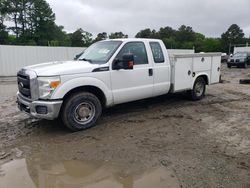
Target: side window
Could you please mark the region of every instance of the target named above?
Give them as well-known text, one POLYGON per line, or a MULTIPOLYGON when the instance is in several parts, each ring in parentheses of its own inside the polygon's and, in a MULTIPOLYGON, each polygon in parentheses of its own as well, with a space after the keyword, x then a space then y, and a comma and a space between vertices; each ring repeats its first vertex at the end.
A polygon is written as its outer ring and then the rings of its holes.
POLYGON ((130 42, 126 44, 125 44, 121 50, 118 54, 116 58, 117 58, 121 59, 124 54, 133 54, 134 56, 134 61, 135 65, 146 64, 148 64, 148 61, 146 49, 144 43, 140 42, 130 42))
POLYGON ((165 62, 164 57, 161 46, 160 45, 158 42, 150 42, 150 45, 152 52, 155 64, 156 63, 163 63, 165 62))

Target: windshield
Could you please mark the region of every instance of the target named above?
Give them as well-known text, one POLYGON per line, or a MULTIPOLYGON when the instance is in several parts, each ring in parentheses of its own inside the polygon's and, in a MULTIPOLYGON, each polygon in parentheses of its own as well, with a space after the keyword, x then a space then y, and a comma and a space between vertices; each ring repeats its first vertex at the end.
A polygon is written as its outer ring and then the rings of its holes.
POLYGON ((247 55, 247 53, 235 53, 233 56, 233 58, 245 58, 247 55))
POLYGON ((83 60, 88 61, 91 63, 95 63, 100 64, 107 63, 107 62, 111 57, 119 46, 120 46, 122 42, 120 41, 103 41, 95 43, 85 50, 83 54, 77 59, 79 60, 83 60))

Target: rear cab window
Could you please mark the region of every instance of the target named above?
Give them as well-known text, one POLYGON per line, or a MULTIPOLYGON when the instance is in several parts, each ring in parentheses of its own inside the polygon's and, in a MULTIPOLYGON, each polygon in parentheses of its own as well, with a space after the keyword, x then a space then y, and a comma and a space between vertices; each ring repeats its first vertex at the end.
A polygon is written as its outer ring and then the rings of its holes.
POLYGON ((154 60, 155 63, 164 63, 165 61, 164 55, 161 47, 159 42, 150 42, 150 45, 154 60))

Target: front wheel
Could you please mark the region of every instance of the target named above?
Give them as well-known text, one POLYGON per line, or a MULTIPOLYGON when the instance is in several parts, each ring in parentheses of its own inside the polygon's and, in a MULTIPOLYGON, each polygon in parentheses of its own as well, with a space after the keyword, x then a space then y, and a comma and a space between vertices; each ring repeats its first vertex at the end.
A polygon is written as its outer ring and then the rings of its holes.
POLYGON ((190 92, 189 90, 189 95, 191 99, 192 100, 196 101, 197 100, 201 100, 205 95, 206 88, 206 84, 205 80, 201 77, 198 77, 195 82, 192 90, 190 92))
POLYGON ((243 68, 247 68, 247 63, 244 63, 243 66, 243 68))
POLYGON ((94 126, 97 121, 101 115, 102 111, 102 106, 99 99, 94 95, 92 93, 86 92, 82 92, 74 94, 66 100, 61 112, 61 118, 65 126, 69 128, 70 130, 74 131, 78 131, 86 129, 91 127, 94 126))

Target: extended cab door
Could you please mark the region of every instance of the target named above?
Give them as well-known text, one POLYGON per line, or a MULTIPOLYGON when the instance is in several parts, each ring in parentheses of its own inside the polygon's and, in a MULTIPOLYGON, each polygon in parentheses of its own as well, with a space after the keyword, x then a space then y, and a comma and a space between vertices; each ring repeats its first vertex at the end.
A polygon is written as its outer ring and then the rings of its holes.
POLYGON ((153 77, 151 64, 149 63, 147 51, 146 47, 144 42, 140 42, 135 41, 135 42, 126 42, 119 52, 115 59, 122 59, 122 56, 126 54, 130 54, 134 55, 134 66, 133 70, 111 70, 111 81, 112 89, 114 100, 114 104, 117 104, 137 100, 145 98, 152 97, 153 95, 153 77))
POLYGON ((165 94, 169 92, 171 84, 170 78, 171 78, 170 64, 168 54, 166 53, 166 49, 163 43, 159 41, 151 41, 153 42, 149 42, 149 44, 151 51, 151 60, 153 63, 154 86, 153 92, 153 96, 156 96, 165 94))
POLYGON ((250 53, 248 53, 247 58, 248 65, 250 65, 250 53))

